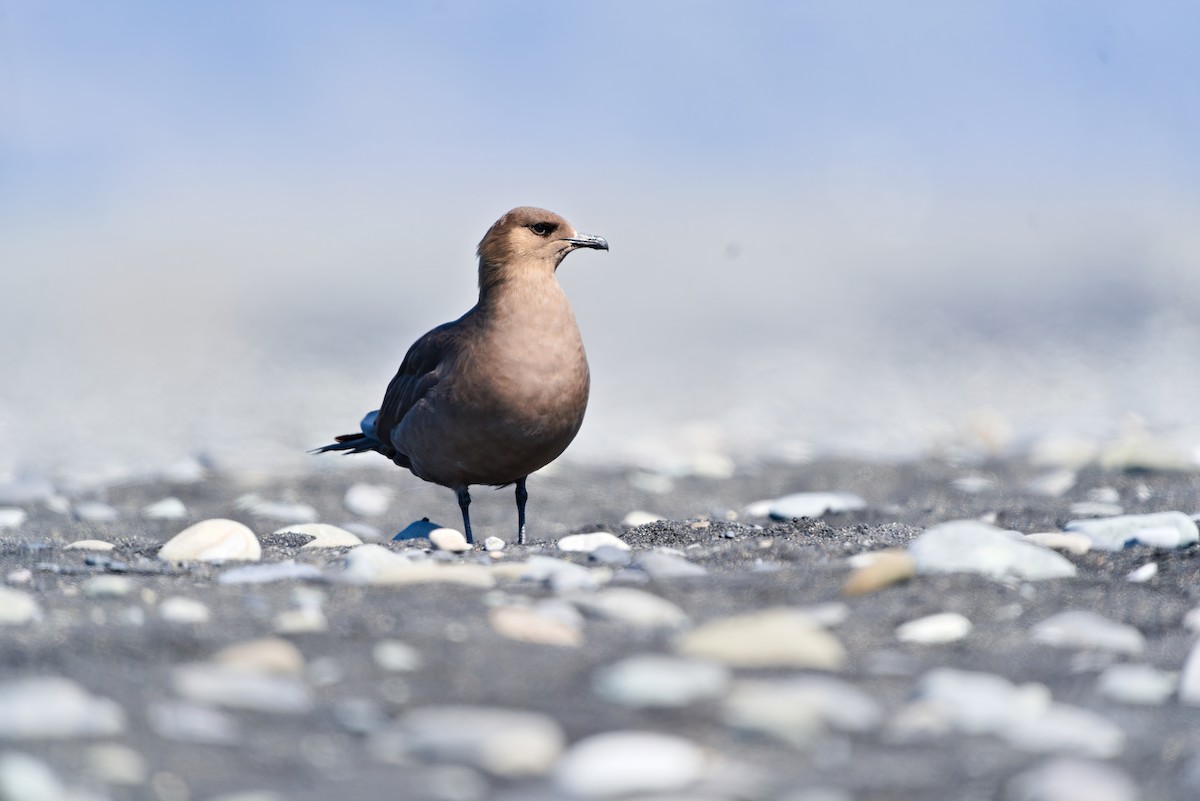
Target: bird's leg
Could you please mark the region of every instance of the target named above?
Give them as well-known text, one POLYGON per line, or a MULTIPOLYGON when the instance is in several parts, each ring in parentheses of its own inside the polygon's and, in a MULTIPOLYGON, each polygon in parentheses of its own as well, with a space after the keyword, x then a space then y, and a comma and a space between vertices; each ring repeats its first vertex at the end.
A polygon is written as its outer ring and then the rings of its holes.
POLYGON ((468 487, 464 485, 459 487, 455 490, 460 508, 462 513, 466 539, 469 544, 474 543, 469 517, 469 513, 468 509, 471 501, 469 493, 468 487))
POLYGON ((518 544, 525 544, 525 529, 526 517, 525 508, 528 495, 526 488, 526 478, 521 478, 516 481, 515 494, 518 512, 518 544))

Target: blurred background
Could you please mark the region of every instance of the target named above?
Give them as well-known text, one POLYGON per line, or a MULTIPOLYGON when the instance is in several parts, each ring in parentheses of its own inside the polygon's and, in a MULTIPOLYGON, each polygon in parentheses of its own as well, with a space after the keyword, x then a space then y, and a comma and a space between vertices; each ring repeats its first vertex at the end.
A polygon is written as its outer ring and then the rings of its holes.
POLYGON ((834 453, 884 458, 1029 452, 1069 462, 1113 443, 1149 438, 1166 458, 1194 463, 1200 439, 1200 319, 1200 7, 1188 2, 993 0, 985 2, 713 2, 109 3, 3 0, 0 20, 0 472, 156 467, 199 453, 222 465, 310 466, 304 451, 351 429, 378 401, 410 342, 430 327, 458 316, 475 301, 475 245, 497 216, 517 204, 544 205, 612 243, 611 253, 575 253, 558 273, 577 311, 594 370, 590 415, 568 458, 719 475, 743 463, 834 453))

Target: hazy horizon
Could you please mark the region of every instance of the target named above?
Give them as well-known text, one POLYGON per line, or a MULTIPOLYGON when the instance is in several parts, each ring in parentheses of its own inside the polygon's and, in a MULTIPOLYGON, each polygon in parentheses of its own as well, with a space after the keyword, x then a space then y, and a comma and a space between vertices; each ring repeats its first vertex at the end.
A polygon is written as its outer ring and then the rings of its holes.
POLYGON ((491 221, 513 205, 544 205, 613 243, 611 254, 573 254, 559 272, 579 317, 593 366, 593 404, 570 458, 669 464, 681 453, 706 449, 740 459, 805 449, 895 457, 969 440, 979 420, 1003 421, 1005 447, 1026 447, 1048 435, 1112 438, 1133 414, 1186 448, 1200 445, 1200 380, 1188 369, 1200 340, 1200 87, 1200 10, 1185 3, 930 3, 918 9, 875 3, 348 4, 332 9, 292 4, 112 5, 16 2, 0 10, 0 357, 7 368, 0 400, 1 471, 116 463, 165 464, 193 452, 217 453, 234 464, 259 451, 297 455, 354 425, 378 400, 410 341, 474 302, 474 247, 491 221))

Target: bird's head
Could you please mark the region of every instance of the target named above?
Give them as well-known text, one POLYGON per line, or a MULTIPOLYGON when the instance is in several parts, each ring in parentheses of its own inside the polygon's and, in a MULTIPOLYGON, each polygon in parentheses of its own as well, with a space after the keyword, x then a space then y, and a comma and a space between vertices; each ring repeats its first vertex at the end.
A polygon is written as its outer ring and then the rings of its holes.
POLYGON ((519 207, 507 213, 492 225, 478 247, 481 283, 489 283, 492 279, 503 281, 515 270, 555 270, 568 253, 579 248, 609 250, 608 242, 601 237, 580 233, 563 217, 547 210, 531 207, 519 207))

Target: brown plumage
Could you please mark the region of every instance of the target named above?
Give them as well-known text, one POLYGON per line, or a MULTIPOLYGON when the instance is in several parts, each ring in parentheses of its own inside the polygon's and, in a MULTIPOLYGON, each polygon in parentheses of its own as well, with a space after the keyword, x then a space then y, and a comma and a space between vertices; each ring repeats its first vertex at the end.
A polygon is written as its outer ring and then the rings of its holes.
POLYGON ((316 451, 379 452, 424 479, 456 490, 468 541, 473 541, 468 509, 470 485, 516 486, 519 543, 525 540, 526 476, 556 459, 574 438, 582 423, 589 393, 589 367, 572 310, 554 274, 565 255, 578 248, 609 249, 604 238, 580 234, 561 216, 541 209, 522 206, 505 214, 491 227, 479 245, 479 301, 460 319, 433 329, 413 343, 386 392, 381 408, 362 419, 362 434, 344 435, 316 451))

